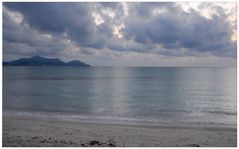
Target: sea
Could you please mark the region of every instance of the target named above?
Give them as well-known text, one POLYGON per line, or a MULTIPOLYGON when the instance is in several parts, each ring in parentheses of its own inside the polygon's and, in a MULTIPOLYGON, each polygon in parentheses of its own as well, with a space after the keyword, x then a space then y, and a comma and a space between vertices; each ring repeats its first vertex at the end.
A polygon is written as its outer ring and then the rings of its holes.
POLYGON ((25 67, 3 66, 3 116, 11 114, 29 116, 46 117, 73 120, 99 120, 107 122, 112 121, 137 123, 152 122, 156 123, 193 124, 219 124, 236 127, 237 121, 237 83, 236 67, 219 68, 183 67, 49 67, 45 66, 25 67))

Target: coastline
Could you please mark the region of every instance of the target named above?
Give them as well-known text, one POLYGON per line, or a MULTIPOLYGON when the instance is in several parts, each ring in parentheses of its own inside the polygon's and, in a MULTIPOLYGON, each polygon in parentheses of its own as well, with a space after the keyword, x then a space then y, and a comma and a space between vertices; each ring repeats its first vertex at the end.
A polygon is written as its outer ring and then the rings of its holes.
POLYGON ((185 125, 169 124, 161 124, 153 123, 145 125, 136 125, 132 124, 128 125, 124 124, 113 124, 99 123, 87 121, 72 121, 64 119, 45 118, 29 116, 9 115, 3 115, 3 147, 22 146, 46 146, 50 147, 59 146, 100 146, 135 147, 147 146, 148 147, 177 147, 175 146, 184 147, 188 146, 215 147, 237 147, 237 128, 220 126, 215 124, 207 125, 201 125, 189 124, 185 125))

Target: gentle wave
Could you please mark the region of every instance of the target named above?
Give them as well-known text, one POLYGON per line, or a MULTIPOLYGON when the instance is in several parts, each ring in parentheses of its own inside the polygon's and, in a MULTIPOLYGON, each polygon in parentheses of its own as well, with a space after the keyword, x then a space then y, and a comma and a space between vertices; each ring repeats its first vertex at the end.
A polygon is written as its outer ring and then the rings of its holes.
MULTIPOLYGON (((153 119, 145 118, 135 118, 129 117, 111 116, 100 116, 82 115, 72 114, 68 114, 57 112, 38 112, 20 111, 11 110, 7 111, 5 111, 4 110, 3 115, 25 116, 44 118, 54 118, 62 120, 73 121, 79 121, 83 120, 90 121, 95 121, 104 123, 108 123, 125 124, 124 122, 126 122, 126 124, 128 124, 133 123, 131 124, 140 123, 172 123, 169 121, 165 121, 153 119)), ((194 123, 197 124, 225 124, 223 123, 206 122, 201 122, 197 121, 199 122, 187 122, 192 124, 194 123)), ((228 114, 235 115, 235 113, 224 112, 220 111, 209 111, 218 114, 228 114)), ((182 121, 182 122, 179 123, 187 123, 182 121)))
POLYGON ((199 113, 203 113, 207 114, 208 113, 215 114, 226 115, 230 115, 237 116, 237 113, 235 112, 219 111, 202 111, 188 110, 173 110, 175 111, 167 110, 157 110, 157 112, 162 113, 184 113, 188 114, 199 113))
POLYGON ((208 113, 217 114, 228 115, 232 115, 237 116, 237 113, 230 112, 222 111, 207 111, 208 113))
MULTIPOLYGON (((23 111, 9 110, 2 113, 6 114, 10 114, 26 116, 33 116, 50 117, 63 118, 82 119, 90 119, 109 120, 114 120, 133 121, 138 121, 159 122, 158 120, 146 118, 135 118, 129 117, 111 116, 92 116, 88 115, 70 114, 59 112, 43 112, 23 111)), ((175 111, 167 110, 157 110, 157 112, 162 113, 168 113, 166 114, 173 113, 183 113, 187 114, 200 113, 206 113, 222 115, 226 115, 237 116, 237 112, 218 111, 203 111, 185 110, 173 110, 175 111)))
POLYGON ((51 118, 66 119, 70 120, 70 119, 74 120, 81 119, 87 119, 104 120, 122 121, 137 122, 159 122, 159 121, 151 119, 140 119, 127 117, 109 116, 99 116, 81 115, 71 114, 67 114, 52 112, 35 112, 17 111, 5 111, 4 110, 3 115, 9 115, 26 116, 38 117, 47 118, 51 118))
POLYGON ((136 76, 129 77, 131 76, 123 77, 125 76, 119 77, 121 76, 117 77, 108 77, 110 76, 105 77, 93 76, 87 77, 89 76, 85 77, 82 76, 82 77, 65 76, 60 76, 54 77, 56 76, 50 77, 51 76, 43 77, 32 77, 28 76, 30 77, 5 77, 4 80, 97 80, 114 79, 137 79, 152 80, 156 80, 168 77, 166 76, 136 76))

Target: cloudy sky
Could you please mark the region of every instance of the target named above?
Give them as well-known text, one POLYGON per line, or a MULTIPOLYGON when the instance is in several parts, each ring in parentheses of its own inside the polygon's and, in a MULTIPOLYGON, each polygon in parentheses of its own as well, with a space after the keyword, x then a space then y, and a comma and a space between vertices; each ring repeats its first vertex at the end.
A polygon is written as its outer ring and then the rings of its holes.
POLYGON ((236 2, 228 2, 224 3, 208 2, 200 3, 196 2, 184 3, 179 2, 173 3, 158 2, 156 3, 138 3, 134 2, 128 3, 16 3, 3 3, 3 61, 13 60, 18 58, 39 55, 51 58, 58 57, 65 61, 76 59, 81 60, 89 64, 97 66, 236 66, 236 53, 237 45, 236 2))

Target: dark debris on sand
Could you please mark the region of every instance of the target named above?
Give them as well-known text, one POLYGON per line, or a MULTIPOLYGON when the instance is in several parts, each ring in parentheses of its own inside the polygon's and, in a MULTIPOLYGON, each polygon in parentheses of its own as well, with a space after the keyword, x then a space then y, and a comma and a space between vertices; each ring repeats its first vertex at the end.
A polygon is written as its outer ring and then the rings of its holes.
POLYGON ((196 144, 189 144, 190 147, 200 147, 200 145, 196 144))
POLYGON ((65 140, 57 139, 53 137, 34 136, 29 138, 13 135, 9 135, 9 133, 3 133, 3 147, 37 147, 41 146, 50 147, 65 147, 69 146, 74 147, 80 146, 85 147, 114 147, 116 146, 114 140, 111 139, 105 142, 101 141, 93 140, 88 141, 90 142, 82 143, 80 145, 79 141, 78 143, 71 140, 65 140))
POLYGON ((19 136, 4 134, 3 141, 3 147, 29 147, 46 146, 65 146, 80 146, 77 143, 70 140, 58 140, 50 137, 46 138, 45 138, 41 136, 36 136, 29 138, 24 138, 20 136, 19 136))
POLYGON ((81 146, 86 147, 101 147, 99 146, 106 147, 116 147, 115 142, 114 141, 110 139, 111 140, 105 141, 107 142, 102 142, 95 140, 90 141, 86 143, 82 143, 81 146))

